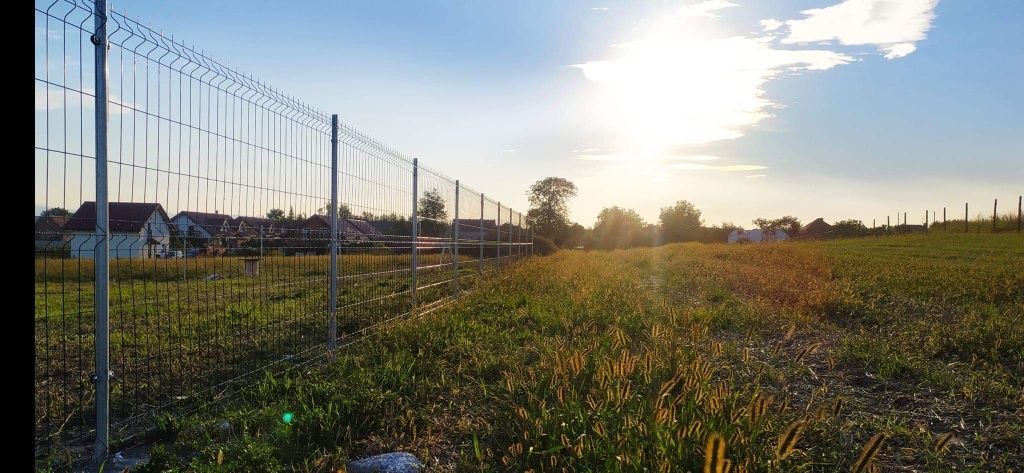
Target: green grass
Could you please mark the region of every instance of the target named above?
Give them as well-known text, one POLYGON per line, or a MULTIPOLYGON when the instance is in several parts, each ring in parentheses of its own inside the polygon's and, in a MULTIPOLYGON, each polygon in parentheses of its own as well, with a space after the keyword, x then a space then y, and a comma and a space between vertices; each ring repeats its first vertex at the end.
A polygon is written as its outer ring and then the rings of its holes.
POLYGON ((1015 234, 933 235, 762 245, 681 244, 613 252, 562 252, 511 267, 502 279, 482 282, 474 293, 454 306, 388 327, 367 341, 347 347, 331 364, 284 375, 270 375, 242 392, 242 399, 226 412, 177 417, 170 431, 151 450, 155 458, 143 471, 335 471, 349 459, 396 449, 415 453, 433 469, 444 471, 702 471, 707 437, 721 434, 734 471, 849 471, 868 439, 881 432, 888 440, 873 461, 885 471, 1017 471, 1024 468, 1024 333, 1024 238, 1015 234), (775 455, 780 434, 797 420, 807 422, 793 452, 784 459, 775 455), (957 437, 947 452, 933 452, 935 438, 950 431, 957 437), (283 412, 295 412, 293 423, 282 422, 283 412))
MULTIPOLYGON (((327 339, 327 256, 283 257, 264 257, 259 277, 246 277, 237 258, 204 257, 184 260, 113 260, 111 266, 110 307, 110 351, 114 380, 110 391, 114 423, 138 417, 146 424, 151 409, 177 400, 198 401, 219 383, 238 378, 258 368, 275 363, 275 370, 317 354, 327 339), (222 275, 224 279, 206 280, 210 274, 222 275)), ((89 378, 93 371, 94 324, 92 260, 41 258, 36 260, 35 321, 36 442, 73 446, 82 426, 90 426, 94 400, 89 378)), ((338 319, 342 343, 395 316, 408 312, 413 304, 410 296, 409 255, 379 253, 370 255, 345 255, 339 256, 338 319)), ((450 257, 424 253, 420 259, 418 305, 427 305, 447 297, 452 291, 450 257)), ((463 257, 460 285, 470 289, 476 282, 476 262, 463 257)), ((115 424, 115 440, 134 432, 115 424)), ((494 267, 495 261, 486 261, 486 270, 494 267)), ((252 379, 237 379, 238 385, 252 379)))

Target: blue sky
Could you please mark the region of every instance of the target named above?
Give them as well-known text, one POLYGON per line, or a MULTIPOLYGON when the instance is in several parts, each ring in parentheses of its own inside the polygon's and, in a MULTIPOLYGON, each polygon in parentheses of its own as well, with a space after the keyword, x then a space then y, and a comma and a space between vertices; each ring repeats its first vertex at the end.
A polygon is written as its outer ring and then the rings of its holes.
POLYGON ((710 223, 729 221, 748 226, 753 218, 792 214, 802 219, 879 218, 904 210, 921 220, 925 209, 990 207, 992 198, 1014 203, 1024 189, 1024 4, 1016 0, 865 0, 557 1, 475 2, 433 1, 344 2, 183 1, 119 1, 113 7, 192 44, 237 69, 250 73, 448 174, 517 208, 527 209, 525 190, 535 180, 558 175, 577 182, 581 194, 571 203, 572 217, 588 227, 603 206, 622 205, 655 222, 659 208, 682 198, 696 203, 710 223))

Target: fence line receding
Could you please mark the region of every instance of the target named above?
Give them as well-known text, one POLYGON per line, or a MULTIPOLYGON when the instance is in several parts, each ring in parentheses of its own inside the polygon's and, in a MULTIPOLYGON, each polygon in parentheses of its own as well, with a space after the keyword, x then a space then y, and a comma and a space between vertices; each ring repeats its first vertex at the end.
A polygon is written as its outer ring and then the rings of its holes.
POLYGON ((525 216, 256 79, 228 67, 194 47, 117 12, 97 14, 105 2, 58 0, 36 5, 35 24, 35 368, 35 442, 37 456, 62 451, 77 456, 108 453, 106 449, 145 430, 156 413, 194 409, 207 402, 231 397, 253 375, 312 362, 387 323, 440 305, 478 283, 481 276, 531 254, 532 235, 525 216), (103 346, 109 346, 109 398, 97 365, 103 346), (110 425, 109 444, 102 425, 110 425))

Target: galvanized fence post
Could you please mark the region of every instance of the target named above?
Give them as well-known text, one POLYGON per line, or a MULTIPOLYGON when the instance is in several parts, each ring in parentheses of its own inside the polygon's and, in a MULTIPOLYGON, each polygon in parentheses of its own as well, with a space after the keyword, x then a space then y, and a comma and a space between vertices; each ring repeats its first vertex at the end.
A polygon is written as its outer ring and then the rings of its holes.
POLYGON ((338 114, 333 114, 331 118, 331 192, 330 229, 331 233, 330 242, 330 260, 328 294, 329 323, 328 328, 328 350, 330 354, 334 354, 337 342, 337 283, 338 279, 337 270, 338 240, 338 114))
POLYGON ((91 38, 95 52, 94 69, 96 90, 95 103, 95 149, 96 209, 94 266, 95 278, 94 310, 95 318, 95 372, 93 378, 96 391, 96 434, 92 461, 98 465, 105 462, 109 452, 109 401, 110 385, 109 356, 109 219, 108 166, 108 42, 106 26, 109 10, 106 0, 95 0, 94 21, 95 33, 91 38))
POLYGON ((993 218, 992 229, 994 233, 997 229, 997 207, 998 199, 994 199, 993 210, 993 218))
POLYGON ((484 246, 485 231, 484 222, 484 218, 485 198, 483 192, 480 195, 480 206, 479 235, 479 246, 478 269, 478 274, 483 275, 484 246))
POLYGON ((500 268, 502 263, 501 260, 501 240, 500 235, 501 231, 500 227, 501 207, 500 200, 497 204, 496 236, 496 242, 495 246, 496 250, 496 260, 498 268, 500 268))
POLYGON ((517 260, 522 259, 522 215, 521 212, 518 216, 517 232, 516 241, 517 245, 516 246, 517 250, 516 252, 517 260))
POLYGON ((415 313, 417 304, 417 281, 418 259, 418 162, 418 158, 414 158, 413 161, 412 214, 411 219, 411 291, 412 307, 410 313, 415 313))
POLYGON ((513 210, 509 206, 509 215, 508 224, 509 228, 508 233, 509 233, 508 238, 508 251, 507 260, 506 264, 511 264, 512 260, 512 224, 513 210))
POLYGON ((455 180, 455 187, 454 227, 453 259, 454 279, 453 294, 457 298, 459 294, 459 217, 460 185, 459 180, 455 180))
POLYGON ((1021 234, 1022 220, 1022 201, 1024 201, 1024 196, 1019 196, 1018 199, 1018 213, 1017 232, 1021 234))
POLYGON ((968 206, 969 202, 965 202, 965 213, 964 232, 968 234, 968 206))

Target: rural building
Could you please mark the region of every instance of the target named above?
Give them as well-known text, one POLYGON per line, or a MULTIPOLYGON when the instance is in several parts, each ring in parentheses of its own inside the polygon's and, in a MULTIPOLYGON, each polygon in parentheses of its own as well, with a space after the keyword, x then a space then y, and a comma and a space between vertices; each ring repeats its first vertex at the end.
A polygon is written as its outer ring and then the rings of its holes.
POLYGON ((498 227, 495 220, 465 219, 455 219, 453 224, 458 226, 460 240, 496 240, 498 227))
POLYGON ((747 231, 740 229, 735 229, 727 236, 727 243, 742 243, 746 242, 755 243, 762 243, 776 241, 783 241, 789 238, 787 234, 782 229, 777 229, 773 231, 769 231, 758 229, 747 231))
POLYGON ((800 236, 814 238, 823 238, 831 232, 832 226, 824 221, 823 218, 818 218, 813 221, 803 226, 800 230, 800 236))
POLYGON ((366 236, 372 241, 382 240, 383 233, 381 232, 369 222, 365 220, 347 218, 349 219, 344 219, 366 236))
MULTIPOLYGON (((354 219, 349 219, 338 217, 338 232, 340 240, 344 242, 365 242, 370 240, 370 235, 377 236, 382 234, 366 221, 354 219), (365 233, 364 230, 371 233, 372 234, 365 233)), ((316 238, 329 240, 330 234, 330 216, 316 214, 311 216, 302 223, 303 235, 304 238, 316 238)))
POLYGON ((241 236, 250 236, 269 235, 279 229, 276 221, 272 219, 259 217, 239 216, 232 220, 230 224, 234 232, 241 236))
POLYGON ((68 242, 69 237, 65 232, 64 227, 70 217, 66 216, 47 216, 45 217, 37 217, 35 223, 35 249, 40 250, 56 250, 64 248, 68 242))
POLYGON ((192 233, 207 240, 224 235, 230 229, 232 220, 230 216, 224 214, 187 211, 181 211, 171 219, 178 232, 182 235, 188 235, 192 233))
MULTIPOLYGON (((170 240, 171 221, 160 204, 153 203, 110 202, 109 207, 110 258, 153 258, 167 250, 170 240)), ((97 242, 96 233, 96 203, 90 201, 84 203, 69 219, 64 227, 69 237, 70 256, 77 258, 93 259, 97 242)))

